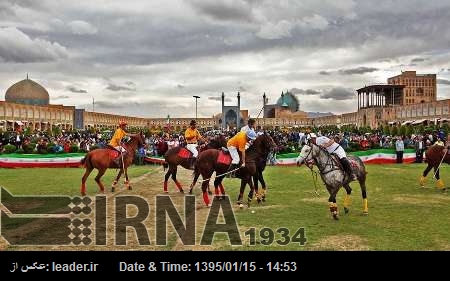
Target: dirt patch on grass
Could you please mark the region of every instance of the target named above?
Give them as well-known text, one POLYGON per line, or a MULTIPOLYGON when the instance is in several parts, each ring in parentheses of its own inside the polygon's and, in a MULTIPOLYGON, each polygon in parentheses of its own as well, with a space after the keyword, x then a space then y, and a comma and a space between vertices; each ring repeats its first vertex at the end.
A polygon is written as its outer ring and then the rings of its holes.
POLYGON ((406 204, 418 205, 437 204, 448 204, 450 201, 450 197, 444 195, 440 195, 436 194, 437 195, 405 195, 407 196, 402 195, 398 195, 393 197, 392 201, 397 203, 406 204))
MULTIPOLYGON (((209 209, 204 206, 202 197, 198 188, 194 189, 194 194, 196 194, 196 210, 195 214, 196 232, 196 245, 192 246, 184 245, 170 222, 168 222, 166 235, 167 239, 167 245, 156 245, 156 236, 155 231, 156 227, 155 206, 155 202, 156 195, 162 195, 164 174, 162 167, 155 167, 150 168, 150 172, 140 177, 130 179, 133 189, 131 190, 126 190, 121 186, 117 186, 116 192, 111 193, 108 183, 104 183, 106 188, 105 194, 107 199, 106 230, 106 246, 89 245, 41 246, 10 246, 4 239, 0 238, 0 250, 41 250, 45 251, 49 250, 56 251, 60 250, 69 251, 107 251, 124 250, 147 251, 211 251, 225 246, 225 242, 219 241, 211 246, 207 246, 199 245, 205 222, 209 213, 209 209), (143 245, 142 241, 138 241, 135 230, 131 228, 127 228, 125 235, 127 239, 126 245, 116 245, 115 236, 118 230, 115 227, 116 215, 114 203, 117 197, 125 195, 137 195, 146 199, 150 209, 149 215, 144 222, 150 241, 150 245, 143 245)), ((170 179, 169 184, 169 192, 170 198, 175 206, 180 212, 184 212, 184 202, 185 194, 176 192, 175 184, 170 179)), ((29 238, 31 232, 36 233, 48 231, 48 226, 35 222, 19 226, 21 235, 29 238)), ((182 184, 186 194, 188 191, 188 187, 192 179, 192 172, 184 169, 179 169, 177 177, 182 184)), ((127 217, 133 217, 136 213, 137 209, 135 206, 127 207, 127 217)), ((95 223, 94 214, 86 216, 92 220, 92 226, 95 230, 95 223)), ((94 234, 90 237, 95 241, 94 234)), ((184 215, 180 213, 181 218, 184 219, 184 215)), ((94 196, 94 194, 88 194, 88 196, 94 196)), ((16 238, 20 240, 21 236, 16 238)))
POLYGON ((347 251, 366 251, 370 250, 370 248, 365 240, 360 237, 356 235, 334 235, 332 236, 328 236, 324 238, 313 244, 309 249, 312 250, 316 250, 320 251, 324 250, 347 251))

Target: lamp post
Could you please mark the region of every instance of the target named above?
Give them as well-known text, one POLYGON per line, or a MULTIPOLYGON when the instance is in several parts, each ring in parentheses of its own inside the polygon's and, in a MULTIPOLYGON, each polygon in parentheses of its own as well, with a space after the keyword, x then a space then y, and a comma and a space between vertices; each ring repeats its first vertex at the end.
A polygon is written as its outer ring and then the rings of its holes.
POLYGON ((195 95, 193 96, 195 99, 195 118, 197 121, 197 102, 200 97, 200 96, 195 95))

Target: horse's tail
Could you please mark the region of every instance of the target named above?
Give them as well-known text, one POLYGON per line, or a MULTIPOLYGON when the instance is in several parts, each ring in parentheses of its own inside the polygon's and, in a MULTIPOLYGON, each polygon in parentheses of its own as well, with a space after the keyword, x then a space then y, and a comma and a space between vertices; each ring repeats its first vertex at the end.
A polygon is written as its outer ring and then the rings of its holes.
POLYGON ((80 161, 80 164, 83 169, 86 165, 86 160, 87 156, 83 157, 80 161))
POLYGON ((91 160, 91 158, 89 154, 86 154, 85 157, 83 157, 80 161, 80 162, 82 168, 86 168, 93 167, 91 160))
POLYGON ((194 165, 194 170, 192 176, 193 174, 193 181, 191 185, 192 186, 190 187, 195 186, 200 175, 199 165, 197 164, 198 165, 194 165))

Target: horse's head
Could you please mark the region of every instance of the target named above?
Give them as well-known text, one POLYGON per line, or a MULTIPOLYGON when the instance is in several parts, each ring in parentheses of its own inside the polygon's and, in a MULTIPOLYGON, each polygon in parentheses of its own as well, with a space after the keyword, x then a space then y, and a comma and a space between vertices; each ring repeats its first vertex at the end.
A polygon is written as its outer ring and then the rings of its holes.
POLYGON ((310 143, 311 144, 305 144, 302 148, 300 153, 296 160, 297 165, 300 166, 304 163, 309 167, 310 167, 314 164, 313 153, 314 144, 310 143))
POLYGON ((225 136, 226 135, 221 134, 219 135, 217 135, 211 139, 210 140, 206 146, 205 149, 211 149, 209 148, 218 149, 222 147, 227 147, 227 140, 225 136))
POLYGON ((271 136, 267 133, 263 133, 258 136, 253 143, 251 147, 255 149, 257 153, 263 155, 267 155, 271 152, 272 152, 276 151, 277 147, 276 143, 275 142, 271 136))
POLYGON ((129 145, 135 149, 139 148, 145 145, 145 139, 143 134, 141 133, 137 133, 139 134, 131 134, 129 135, 130 139, 128 142, 129 145))

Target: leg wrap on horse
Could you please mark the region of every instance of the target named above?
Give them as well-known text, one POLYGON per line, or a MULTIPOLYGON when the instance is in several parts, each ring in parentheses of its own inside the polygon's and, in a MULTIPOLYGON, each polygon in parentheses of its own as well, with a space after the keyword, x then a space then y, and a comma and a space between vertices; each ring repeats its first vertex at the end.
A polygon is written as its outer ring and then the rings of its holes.
POLYGON ((440 189, 444 189, 445 186, 443 181, 444 180, 440 179, 436 182, 436 187, 440 189))
POLYGON ((337 204, 333 202, 329 202, 329 208, 332 215, 337 215, 338 213, 338 209, 337 204))
POLYGON ((421 176, 420 180, 420 184, 423 188, 424 186, 426 181, 426 177, 422 176, 421 176))
POLYGON ((343 205, 346 209, 347 208, 350 206, 351 202, 351 197, 347 194, 345 194, 343 205))
POLYGON ((366 197, 364 200, 363 198, 363 212, 364 214, 368 214, 368 202, 366 197))

